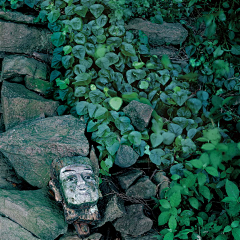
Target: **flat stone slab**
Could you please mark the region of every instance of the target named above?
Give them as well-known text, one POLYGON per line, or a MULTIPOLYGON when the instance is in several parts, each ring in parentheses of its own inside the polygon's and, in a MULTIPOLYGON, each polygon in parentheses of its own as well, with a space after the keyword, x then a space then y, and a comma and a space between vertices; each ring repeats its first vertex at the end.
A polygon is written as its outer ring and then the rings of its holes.
POLYGON ((149 41, 149 44, 153 46, 160 46, 166 44, 166 43, 174 45, 178 45, 185 41, 188 35, 188 31, 179 23, 167 23, 165 22, 161 24, 152 23, 152 22, 144 20, 140 18, 136 18, 132 20, 125 26, 126 30, 140 30, 144 32, 148 37, 149 41))
POLYGON ((20 176, 30 184, 37 187, 41 188, 47 185, 50 178, 50 166, 54 158, 77 156, 87 156, 89 152, 89 146, 88 141, 84 134, 86 125, 81 120, 70 115, 66 115, 62 116, 51 117, 23 123, 1 134, 0 135, 0 150, 8 159, 19 176, 20 176))
POLYGON ((150 181, 150 180, 148 176, 146 176, 139 179, 139 180, 126 191, 126 195, 130 197, 133 197, 147 199, 151 199, 151 197, 155 197, 157 189, 156 185, 150 181))
POLYGON ((51 43, 51 32, 46 29, 29 26, 25 24, 9 22, 0 19, 0 51, 6 52, 19 53, 29 54, 31 55, 34 51, 47 53, 48 52, 52 52, 53 47, 51 43))
POLYGON ((152 111, 153 111, 152 107, 146 104, 133 100, 127 106, 123 108, 124 113, 131 119, 132 123, 139 131, 143 131, 148 125, 151 118, 152 111))
MULTIPOLYGON (((12 220, 33 234, 37 237, 41 239, 48 240, 53 240, 62 234, 66 233, 67 227, 62 210, 59 208, 54 200, 49 199, 45 190, 30 190, 26 191, 10 190, 6 190, 0 189, 0 214, 5 216, 12 220)), ((14 238, 2 238, 5 239, 16 239, 14 238)))
POLYGON ((127 213, 121 218, 117 219, 113 224, 116 230, 120 232, 123 235, 128 235, 135 236, 141 235, 148 231, 152 228, 153 222, 150 218, 146 217, 143 212, 143 205, 141 204, 132 204, 134 205, 127 206, 126 209, 127 213))
POLYGON ((55 116, 58 105, 59 107, 59 102, 51 100, 46 99, 31 91, 25 88, 23 85, 15 83, 11 83, 4 81, 2 85, 2 90, 1 94, 2 102, 3 114, 4 122, 6 130, 7 130, 19 124, 24 121, 46 116, 48 117, 55 116))
POLYGON ((0 216, 0 238, 4 240, 4 239, 21 240, 38 240, 40 239, 36 237, 31 234, 30 232, 23 228, 18 224, 5 217, 0 216))
MULTIPOLYGON (((13 82, 14 80, 13 78, 19 78, 19 76, 22 80, 26 76, 31 77, 35 79, 39 79, 46 80, 47 76, 47 65, 41 62, 36 60, 33 58, 29 58, 19 55, 10 55, 12 56, 5 57, 2 63, 2 66, 1 81, 5 80, 9 80, 13 82)), ((16 82, 20 82, 19 80, 17 81, 15 80, 16 82)))

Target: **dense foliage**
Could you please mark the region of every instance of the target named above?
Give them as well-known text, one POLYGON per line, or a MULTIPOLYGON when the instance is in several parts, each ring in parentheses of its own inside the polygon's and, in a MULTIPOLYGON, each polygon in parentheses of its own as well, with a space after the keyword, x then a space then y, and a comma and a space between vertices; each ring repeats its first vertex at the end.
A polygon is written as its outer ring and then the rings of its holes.
MULTIPOLYGON (((92 133, 92 140, 98 144, 100 166, 102 175, 110 175, 116 153, 120 144, 129 145, 143 158, 148 157, 151 162, 155 164, 157 169, 170 169, 167 173, 172 180, 170 187, 161 192, 161 199, 154 199, 156 203, 155 209, 160 209, 158 221, 160 227, 158 238, 166 240, 177 239, 240 239, 240 227, 239 223, 240 201, 238 184, 240 171, 240 144, 235 142, 240 131, 240 93, 239 70, 240 41, 239 34, 240 28, 239 1, 173 0, 162 1, 144 0, 131 1, 127 0, 80 0, 58 0, 54 2, 47 0, 42 2, 25 0, 26 4, 39 10, 39 15, 36 21, 48 22, 48 27, 53 33, 51 39, 55 47, 51 66, 54 70, 50 73, 50 81, 55 83, 55 87, 52 91, 54 99, 60 101, 61 105, 58 109, 58 115, 71 113, 77 117, 82 116, 87 124, 87 132, 92 133), (177 64, 173 64, 165 54, 161 59, 149 54, 148 38, 142 31, 136 39, 131 31, 126 31, 124 27, 125 21, 138 16, 144 17, 156 23, 169 22, 181 22, 189 31, 189 38, 180 48, 190 60, 184 68, 177 64), (150 126, 141 132, 136 130, 122 110, 132 99, 149 105, 154 109, 150 126)), ((16 7, 17 2, 2 0, 0 5, 16 7)))

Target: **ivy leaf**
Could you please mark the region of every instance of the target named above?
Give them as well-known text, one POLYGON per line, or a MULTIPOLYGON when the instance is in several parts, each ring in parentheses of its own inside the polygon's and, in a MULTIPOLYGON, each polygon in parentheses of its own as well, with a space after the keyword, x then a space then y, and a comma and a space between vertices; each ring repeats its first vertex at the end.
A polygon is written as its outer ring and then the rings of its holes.
POLYGON ((86 42, 86 38, 84 34, 80 32, 78 34, 74 35, 74 41, 78 44, 82 44, 83 46, 86 42))
POLYGON ((146 72, 144 70, 138 69, 130 69, 132 70, 128 70, 126 73, 127 80, 129 84, 130 84, 138 80, 140 80, 146 77, 146 72))
POLYGON ((155 133, 160 133, 163 127, 163 123, 164 125, 162 118, 157 119, 159 120, 153 119, 152 120, 152 125, 151 130, 155 133))
POLYGON ((119 56, 116 54, 112 52, 108 52, 110 53, 106 53, 105 56, 109 61, 109 65, 111 65, 117 63, 119 60, 119 56))
POLYGON ((169 69, 169 68, 171 64, 170 60, 168 56, 169 55, 163 55, 161 59, 161 63, 163 64, 164 68, 169 69))
POLYGON ((108 17, 106 15, 102 15, 96 19, 96 23, 99 27, 103 27, 107 24, 108 20, 108 17))
POLYGON ((81 116, 82 115, 84 115, 88 113, 88 105, 89 103, 85 101, 80 101, 82 102, 78 102, 76 106, 76 110, 77 114, 81 116))
POLYGON ((85 66, 81 64, 78 64, 74 66, 73 70, 76 75, 78 75, 82 73, 85 73, 86 71, 86 66, 85 66))
POLYGON ((175 119, 174 117, 172 121, 180 126, 182 126, 180 127, 184 129, 188 124, 188 119, 187 119, 183 117, 175 117, 175 119))
POLYGON ((77 45, 72 48, 72 52, 75 57, 79 59, 84 59, 86 51, 85 52, 85 47, 81 45, 77 45))
POLYGON ((66 70, 67 69, 70 68, 74 62, 74 57, 73 57, 69 55, 65 56, 63 56, 62 59, 62 64, 66 70))
POLYGON ((73 18, 70 22, 71 27, 75 30, 81 31, 83 27, 83 22, 81 18, 76 17, 74 18, 73 18))
POLYGON ((187 104, 188 108, 192 111, 193 114, 197 114, 200 109, 201 109, 202 105, 202 103, 199 99, 195 98, 190 98, 189 100, 188 98, 187 104))
POLYGON ((100 91, 101 90, 95 89, 97 90, 90 91, 89 95, 89 99, 90 99, 92 103, 96 104, 100 103, 106 98, 105 94, 100 91))
POLYGON ((95 50, 95 45, 91 43, 86 43, 85 45, 85 49, 88 55, 93 57, 95 53, 96 49, 95 50))
POLYGON ((174 133, 170 132, 164 132, 162 135, 163 139, 163 143, 166 145, 171 145, 173 142, 175 138, 176 137, 174 133))
POLYGON ((163 136, 159 133, 152 133, 150 136, 150 140, 153 148, 157 147, 158 146, 162 143, 163 139, 163 136))
POLYGON ((62 45, 63 45, 63 44, 65 40, 65 35, 62 34, 62 32, 54 32, 51 37, 51 41, 54 46, 59 47, 62 45))
POLYGON ((92 79, 89 73, 81 73, 75 77, 76 82, 73 82, 73 84, 77 86, 81 86, 90 84, 92 79))
POLYGON ((96 18, 100 17, 104 10, 104 6, 100 4, 94 4, 90 6, 90 12, 92 13, 95 18, 96 18))
POLYGON ((151 153, 149 157, 152 162, 157 165, 160 165, 162 161, 161 157, 165 155, 165 152, 161 149, 153 149, 151 152, 151 153))
POLYGON ((171 96, 171 98, 179 105, 177 106, 182 106, 187 100, 188 99, 189 91, 182 89, 180 91, 174 92, 171 96))
POLYGON ((120 47, 121 43, 122 45, 122 39, 118 37, 110 37, 106 40, 106 44, 109 46, 118 47, 116 48, 120 47))
POLYGON ((74 10, 75 13, 81 17, 85 18, 86 14, 88 10, 88 7, 86 6, 77 6, 74 10))
POLYGON ((189 202, 192 207, 196 209, 198 209, 199 205, 199 203, 197 199, 193 197, 191 197, 190 199, 189 197, 189 202))
POLYGON ((173 133, 174 133, 176 137, 182 134, 183 129, 182 128, 182 127, 176 124, 172 123, 168 124, 168 130, 173 133))
POLYGON ((236 199, 237 200, 239 196, 239 190, 236 184, 231 181, 230 181, 227 179, 225 187, 226 187, 226 190, 228 197, 232 197, 236 199))
POLYGON ((216 58, 222 55, 224 51, 221 49, 221 45, 220 47, 219 45, 213 53, 214 58, 216 58))
POLYGON ((106 118, 108 114, 108 110, 104 107, 99 107, 96 111, 94 115, 94 118, 99 120, 100 119, 105 119, 106 118))
POLYGON ((140 132, 136 131, 132 131, 128 136, 128 140, 133 144, 137 146, 139 146, 141 144, 141 140, 142 136, 140 132))
POLYGON ((60 15, 60 11, 58 10, 52 10, 48 15, 47 19, 48 19, 50 23, 52 23, 56 21, 59 17, 60 15))
POLYGON ((107 57, 100 57, 102 58, 98 58, 95 62, 96 65, 100 68, 104 69, 108 69, 108 68, 110 64, 110 63, 107 57))
POLYGON ((133 46, 134 45, 128 44, 130 43, 123 42, 120 48, 121 51, 123 55, 128 56, 135 56, 136 54, 135 50, 133 46))
POLYGON ((114 37, 120 37, 124 36, 125 32, 125 30, 124 26, 120 25, 121 26, 115 26, 113 25, 109 27, 108 30, 109 34, 114 37))

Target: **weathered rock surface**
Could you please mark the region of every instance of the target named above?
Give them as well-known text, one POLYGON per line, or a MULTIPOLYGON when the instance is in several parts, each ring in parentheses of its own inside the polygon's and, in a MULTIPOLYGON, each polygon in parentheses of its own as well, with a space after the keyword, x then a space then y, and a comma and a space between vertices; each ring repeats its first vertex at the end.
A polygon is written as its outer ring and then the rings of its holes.
POLYGON ((41 52, 52 52, 53 47, 51 43, 51 32, 46 29, 29 26, 25 24, 8 22, 0 19, 0 51, 16 53, 32 54, 34 51, 41 52))
POLYGON ((141 204, 132 204, 134 205, 127 206, 126 209, 127 213, 121 218, 117 219, 113 224, 116 230, 120 232, 123 235, 127 235, 136 236, 141 235, 146 232, 150 230, 152 228, 153 222, 150 218, 146 217, 143 212, 143 205, 141 204))
POLYGON ((19 12, 15 12, 9 11, 6 12, 1 9, 0 12, 0 19, 2 19, 8 21, 19 23, 32 24, 38 24, 40 23, 35 23, 34 22, 35 17, 31 15, 27 15, 19 12))
POLYGON ((53 159, 63 157, 69 156, 69 157, 78 155, 87 156, 89 152, 89 148, 88 141, 84 134, 85 128, 85 124, 80 120, 70 115, 66 115, 64 116, 59 116, 46 118, 20 124, 12 129, 0 134, 0 151, 8 158, 16 172, 20 176, 30 184, 37 187, 41 188, 47 185, 50 178, 50 166, 53 160, 53 159))
POLYGON ((133 184, 136 179, 140 177, 143 173, 143 172, 137 169, 133 169, 131 170, 130 170, 124 173, 117 176, 118 182, 122 188, 122 189, 126 190, 127 189, 133 184))
POLYGON ((178 54, 177 51, 179 50, 173 47, 169 48, 167 48, 163 46, 159 46, 159 47, 151 49, 150 52, 151 55, 157 55, 158 57, 162 57, 163 55, 167 55, 171 58, 177 58, 178 54))
POLYGON ((122 236, 122 240, 156 240, 159 238, 156 236, 159 236, 159 233, 158 232, 151 229, 149 232, 145 233, 144 232, 144 236, 132 237, 126 236, 122 236))
POLYGON ((9 189, 7 190, 14 189, 18 189, 18 185, 22 183, 21 179, 20 178, 16 176, 16 174, 14 170, 9 164, 7 160, 7 157, 6 159, 0 151, 0 189, 9 189))
POLYGON ((59 105, 60 104, 56 101, 46 99, 31 91, 25 88, 23 85, 15 83, 10 83, 4 80, 2 87, 1 98, 2 96, 3 117, 6 130, 13 127, 22 122, 28 120, 45 116, 50 117, 56 115, 56 110, 59 105))
POLYGON ((2 65, 1 81, 10 79, 10 81, 14 81, 13 77, 22 77, 22 81, 25 76, 31 77, 35 79, 39 79, 46 80, 47 72, 47 65, 34 59, 35 58, 29 58, 19 55, 12 55, 5 58, 4 59, 2 65))
POLYGON ((150 21, 146 21, 140 18, 136 18, 132 20, 131 20, 126 27, 127 30, 140 30, 144 32, 148 37, 149 41, 149 44, 153 46, 159 46, 163 45, 167 43, 174 45, 178 45, 185 41, 188 35, 188 31, 179 23, 167 23, 165 22, 162 24, 151 23, 150 21))
POLYGON ((0 113, 0 133, 5 131, 5 127, 4 122, 3 115, 4 114, 0 113))
POLYGON ((23 228, 18 224, 5 217, 0 216, 0 239, 5 240, 3 239, 19 240, 37 240, 40 239, 36 237, 31 234, 30 232, 23 228))
POLYGON ((107 222, 111 222, 121 217, 126 213, 124 205, 124 201, 115 195, 113 195, 109 198, 107 198, 107 202, 103 201, 102 204, 100 203, 101 208, 99 207, 101 214, 102 219, 97 223, 96 227, 100 227, 104 225, 107 222))
MULTIPOLYGON (((18 224, 36 236, 41 239, 48 240, 53 240, 59 236, 67 231, 67 225, 65 222, 63 213, 61 209, 59 209, 54 201, 49 199, 45 190, 32 190, 26 191, 10 190, 6 190, 0 189, 0 214, 4 215, 18 224)), ((12 239, 10 238, 4 238, 7 239, 12 239)))
POLYGON ((136 163, 137 160, 139 156, 130 146, 124 145, 120 145, 120 146, 117 152, 116 156, 115 161, 114 163, 120 167, 124 168, 129 167, 136 163))
POLYGON ((130 197, 142 198, 145 199, 150 199, 150 198, 155 196, 157 188, 155 184, 151 182, 148 176, 146 176, 141 178, 136 182, 137 183, 133 185, 126 191, 126 195, 130 197))
POLYGON ((146 104, 141 103, 137 101, 133 100, 124 108, 123 109, 124 113, 128 116, 129 116, 131 120, 133 125, 140 131, 143 131, 148 124, 150 120, 151 116, 153 110, 152 107, 146 104))
POLYGON ((166 175, 165 172, 158 172, 154 175, 153 180, 153 182, 157 184, 159 187, 159 189, 158 194, 160 199, 164 197, 164 193, 163 189, 168 188, 170 184, 170 180, 169 179, 166 175))
POLYGON ((102 234, 100 233, 94 233, 87 237, 82 239, 83 238, 79 238, 76 233, 72 234, 74 233, 67 234, 69 233, 66 234, 59 239, 60 240, 100 240, 102 236, 102 234))
POLYGON ((33 90, 33 91, 41 93, 45 95, 46 95, 47 91, 47 89, 53 86, 53 83, 51 83, 47 81, 45 81, 41 79, 37 79, 29 76, 25 76, 25 78, 24 79, 26 88, 30 89, 28 90, 33 90))

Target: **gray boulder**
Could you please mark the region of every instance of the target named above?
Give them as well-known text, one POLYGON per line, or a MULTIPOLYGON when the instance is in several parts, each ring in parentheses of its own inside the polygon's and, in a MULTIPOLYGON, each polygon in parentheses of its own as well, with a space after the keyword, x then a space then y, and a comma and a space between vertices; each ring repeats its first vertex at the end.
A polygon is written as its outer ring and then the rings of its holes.
POLYGON ((143 173, 141 170, 135 169, 131 169, 133 170, 130 170, 124 173, 117 176, 116 177, 118 180, 118 182, 122 188, 122 189, 126 190, 127 189, 133 184, 136 179, 140 177, 143 173))
POLYGON ((0 151, 0 189, 7 189, 9 190, 18 189, 18 186, 22 184, 22 180, 17 176, 13 168, 10 166, 8 161, 0 151))
POLYGON ((147 199, 151 199, 151 197, 155 197, 157 189, 157 186, 153 183, 150 180, 148 176, 146 176, 139 179, 139 180, 126 191, 126 195, 130 197, 133 197, 147 199))
POLYGON ((170 59, 171 58, 177 58, 178 56, 178 49, 175 48, 171 46, 172 47, 159 46, 159 47, 151 49, 150 52, 151 55, 157 55, 158 57, 162 57, 164 55, 168 55, 170 59))
MULTIPOLYGON (((63 211, 59 209, 55 201, 49 199, 45 190, 32 190, 26 191, 10 190, 6 190, 0 189, 0 214, 7 217, 21 226, 39 238, 43 240, 53 240, 59 236, 67 231, 67 225, 65 222, 63 211)), ((12 239, 8 237, 4 239, 12 239)))
POLYGON ((53 160, 53 159, 63 157, 69 156, 69 157, 78 155, 87 156, 89 152, 89 146, 88 141, 84 134, 85 128, 85 124, 80 120, 70 115, 64 115, 66 116, 51 117, 30 122, 26 122, 19 125, 12 129, 0 134, 0 151, 8 158, 16 172, 20 176, 30 184, 37 187, 41 188, 47 185, 50 178, 50 166, 53 160))
POLYGON ((107 222, 111 222, 123 216, 126 212, 124 205, 124 201, 115 195, 112 195, 111 197, 106 200, 101 203, 101 199, 99 204, 101 208, 98 209, 101 209, 101 215, 102 219, 97 223, 96 227, 100 227, 104 225, 107 222))
POLYGON ((26 76, 31 77, 35 79, 39 79, 46 80, 47 74, 47 65, 34 59, 35 58, 29 58, 19 55, 12 55, 5 58, 4 59, 2 65, 1 81, 6 80, 15 81, 17 81, 12 78, 19 77, 21 78, 16 78, 18 82, 26 76))
POLYGON ((5 131, 5 127, 4 122, 3 115, 4 114, 0 113, 0 133, 4 132, 5 131))
POLYGON ((126 145, 120 145, 119 149, 118 150, 115 158, 115 162, 114 163, 120 167, 125 168, 129 167, 136 163, 137 160, 139 156, 130 146, 126 145))
POLYGON ((127 106, 123 108, 124 113, 128 116, 129 116, 131 120, 133 125, 140 131, 143 131, 147 126, 149 123, 151 116, 153 110, 152 107, 146 104, 133 100, 127 106))
POLYGON ((123 236, 125 235, 138 236, 148 231, 152 228, 153 222, 150 218, 146 217, 143 212, 143 205, 141 204, 132 204, 134 205, 127 206, 126 209, 127 213, 121 218, 117 219, 113 224, 116 230, 120 232, 123 236))
POLYGON ((140 30, 144 32, 148 37, 149 41, 149 44, 153 46, 160 46, 166 44, 166 43, 174 45, 178 45, 185 41, 188 35, 188 31, 179 23, 167 23, 165 22, 161 24, 152 23, 152 22, 144 20, 140 18, 136 18, 132 20, 131 20, 126 27, 127 30, 140 30))
POLYGON ((4 80, 2 87, 1 98, 2 96, 3 117, 6 130, 15 126, 20 123, 24 121, 46 116, 48 117, 55 116, 57 108, 60 104, 56 101, 46 99, 31 91, 25 88, 23 85, 15 83, 10 83, 4 80))
POLYGON ((152 229, 148 232, 143 234, 145 235, 143 236, 134 237, 126 236, 122 236, 122 240, 158 240, 159 238, 159 233, 156 231, 152 229))
POLYGON ((31 234, 30 232, 23 228, 18 224, 5 217, 0 216, 0 239, 5 240, 9 239, 10 240, 38 240, 40 239, 36 237, 31 234))
POLYGON ((18 53, 29 54, 31 55, 34 51, 41 52, 52 52, 53 46, 51 42, 51 33, 48 29, 38 28, 24 24, 18 23, 8 22, 0 19, 0 51, 7 52, 18 53))
POLYGON ((170 181, 168 177, 166 176, 165 172, 160 171, 162 172, 158 172, 154 175, 153 180, 153 182, 157 184, 159 187, 159 189, 158 194, 160 199, 163 198, 164 198, 164 191, 162 191, 170 186, 170 181))

